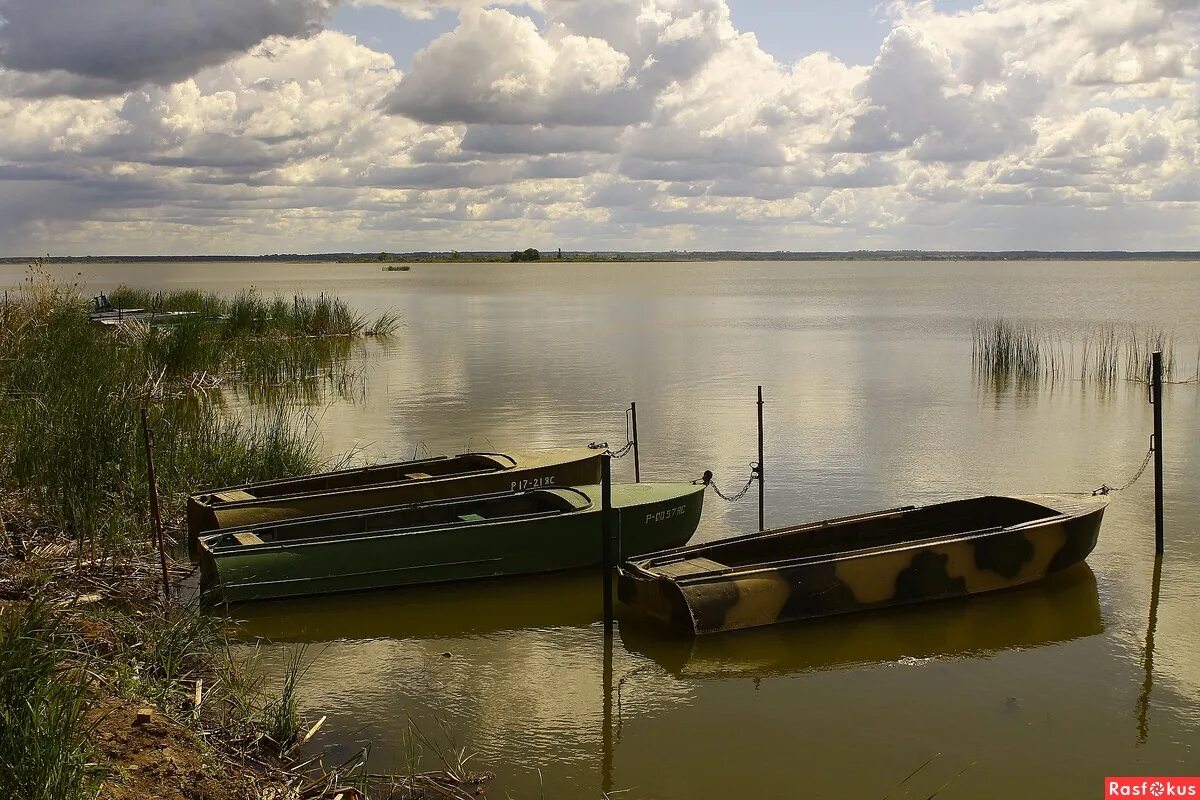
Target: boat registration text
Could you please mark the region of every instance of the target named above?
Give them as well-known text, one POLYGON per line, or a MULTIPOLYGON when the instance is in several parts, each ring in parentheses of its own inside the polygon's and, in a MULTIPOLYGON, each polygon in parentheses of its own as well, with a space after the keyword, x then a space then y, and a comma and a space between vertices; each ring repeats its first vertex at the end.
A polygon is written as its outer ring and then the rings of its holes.
POLYGON ((647 513, 645 523, 650 524, 661 522, 682 515, 686 512, 687 506, 683 505, 674 508, 653 513, 647 513))
POLYGON ((538 477, 511 482, 511 491, 520 491, 541 488, 555 485, 555 475, 538 477))

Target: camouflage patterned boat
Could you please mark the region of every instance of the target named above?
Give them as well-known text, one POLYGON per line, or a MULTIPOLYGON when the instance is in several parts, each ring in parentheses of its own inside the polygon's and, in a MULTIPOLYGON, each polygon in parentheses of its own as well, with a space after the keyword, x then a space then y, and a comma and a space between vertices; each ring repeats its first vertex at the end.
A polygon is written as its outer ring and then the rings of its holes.
MULTIPOLYGON (((599 564, 601 555, 601 505, 598 485, 507 492, 358 512, 317 516, 224 530, 199 537, 201 590, 212 601, 234 602, 557 571, 599 564)), ((693 534, 701 517, 705 484, 699 483, 643 483, 612 486, 613 507, 618 510, 623 553, 636 555, 683 544, 693 534)))
POLYGON ((196 537, 209 531, 303 517, 498 492, 553 486, 592 485, 600 480, 600 451, 589 447, 499 453, 468 453, 315 474, 301 477, 209 490, 189 497, 187 507, 190 553, 197 555, 196 537))
POLYGON ((1107 500, 1106 496, 1036 495, 1013 497, 988 496, 919 507, 910 506, 868 514, 828 520, 657 553, 621 566, 617 594, 621 602, 650 618, 698 635, 984 592, 1021 585, 1082 562, 1094 548, 1107 500))

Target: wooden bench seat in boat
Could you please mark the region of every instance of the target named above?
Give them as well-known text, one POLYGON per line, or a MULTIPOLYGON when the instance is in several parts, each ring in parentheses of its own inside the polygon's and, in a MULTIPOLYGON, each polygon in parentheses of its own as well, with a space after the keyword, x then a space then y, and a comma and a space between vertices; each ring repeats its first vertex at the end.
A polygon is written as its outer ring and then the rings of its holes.
POLYGON ((221 492, 214 494, 213 497, 221 502, 228 502, 251 501, 257 499, 255 496, 245 491, 235 489, 221 492))
POLYGON ((250 532, 240 532, 233 535, 239 545, 257 545, 264 544, 264 542, 257 534, 250 532))
POLYGON ((657 574, 674 579, 713 573, 728 570, 728 566, 705 557, 695 557, 663 565, 657 565, 652 569, 657 574))

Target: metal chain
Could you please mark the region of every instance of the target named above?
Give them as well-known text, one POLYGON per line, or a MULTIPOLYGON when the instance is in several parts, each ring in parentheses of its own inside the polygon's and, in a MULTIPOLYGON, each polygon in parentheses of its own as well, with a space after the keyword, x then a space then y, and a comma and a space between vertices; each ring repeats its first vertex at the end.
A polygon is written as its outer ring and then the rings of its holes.
POLYGON ((721 491, 714 480, 709 482, 709 485, 720 498, 729 502, 737 502, 746 494, 758 476, 757 464, 751 463, 750 467, 751 473, 749 478, 746 483, 739 491, 732 495, 727 495, 721 491))
POLYGON ((593 442, 588 445, 590 449, 597 450, 604 450, 603 454, 611 456, 612 458, 619 459, 627 455, 634 445, 634 441, 628 441, 623 447, 615 451, 610 448, 607 442, 593 442))
POLYGON ((1106 495, 1112 492, 1117 492, 1126 490, 1136 483, 1144 473, 1149 463, 1154 452, 1153 445, 1147 452, 1139 468, 1132 478, 1124 484, 1118 487, 1113 487, 1106 484, 1103 484, 1092 492, 1093 496, 1098 495, 1106 495))
POLYGON ((606 450, 607 454, 616 459, 620 459, 629 453, 632 448, 634 443, 628 440, 625 446, 616 451, 606 450))

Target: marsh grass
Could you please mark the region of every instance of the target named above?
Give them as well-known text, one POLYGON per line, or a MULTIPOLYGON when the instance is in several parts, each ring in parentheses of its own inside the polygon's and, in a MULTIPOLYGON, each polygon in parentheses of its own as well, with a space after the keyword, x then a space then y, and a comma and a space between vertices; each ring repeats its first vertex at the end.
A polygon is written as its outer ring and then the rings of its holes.
MULTIPOLYGON (((314 436, 305 411, 294 404, 321 399, 331 391, 344 397, 363 392, 363 376, 350 365, 362 353, 358 337, 310 335, 272 338, 238 334, 198 319, 160 328, 131 322, 113 331, 92 325, 76 289, 32 276, 9 302, 0 325, 0 444, 0 488, 26 496, 39 520, 107 555, 146 537, 147 482, 139 408, 150 406, 160 489, 169 526, 179 521, 186 494, 204 486, 233 484, 311 472, 320 465, 314 436), (248 394, 250 408, 237 415, 224 412, 221 394, 188 389, 233 384, 248 394)), ((339 300, 322 298, 277 304, 303 317, 302 328, 311 332, 362 328, 339 300)), ((262 302, 249 293, 227 303, 202 292, 183 292, 164 296, 160 302, 209 309, 216 307, 242 315, 250 331, 260 331, 262 302)), ((150 300, 122 290, 115 298, 130 301, 150 300)))
MULTIPOLYGON (((214 761, 213 776, 274 782, 279 797, 336 798, 336 780, 349 772, 305 773, 285 756, 300 739, 299 691, 305 663, 303 649, 292 654, 279 682, 270 681, 230 638, 229 622, 187 602, 162 597, 157 558, 149 549, 147 472, 140 413, 146 407, 154 437, 157 484, 168 535, 182 528, 186 495, 200 488, 303 474, 325 466, 318 457, 312 411, 294 401, 316 393, 360 386, 358 375, 344 365, 361 355, 359 335, 390 333, 399 323, 391 314, 369 323, 336 298, 262 300, 250 292, 229 300, 198 291, 152 296, 121 289, 110 299, 121 304, 198 311, 198 317, 169 327, 128 322, 113 329, 92 324, 78 287, 50 280, 34 271, 4 305, 0 333, 0 797, 64 800, 95 798, 99 779, 88 742, 99 709, 153 706, 178 724, 212 735, 193 763, 214 761), (249 405, 232 414, 221 400, 226 385, 252 393, 249 405)), ((169 559, 168 570, 178 578, 186 571, 169 559)), ((348 769, 363 776, 365 755, 348 769)))
POLYGON ((87 739, 91 728, 86 719, 86 691, 84 679, 69 666, 58 634, 58 619, 39 603, 0 608, 0 796, 28 800, 82 800, 95 797, 101 775, 93 763, 93 755, 87 739))
POLYGON ((394 313, 384 312, 373 320, 354 310, 342 299, 324 294, 263 297, 253 289, 245 290, 229 299, 215 293, 192 290, 168 292, 157 292, 120 286, 108 295, 110 305, 122 308, 140 308, 150 311, 187 311, 195 313, 226 338, 242 336, 275 337, 319 337, 369 335, 389 335, 397 330, 399 321, 394 313))
MULTIPOLYGON (((975 321, 972 330, 972 363, 975 374, 998 388, 1039 382, 1054 383, 1070 379, 1110 388, 1122 380, 1142 382, 1147 381, 1150 353, 1162 351, 1164 379, 1170 381, 1177 373, 1175 336, 1156 327, 1110 324, 1094 326, 1075 338, 1066 339, 1060 334, 1048 331, 1034 323, 998 318, 975 321)), ((1197 365, 1200 369, 1200 349, 1197 350, 1197 365)))
POLYGON ((300 681, 307 668, 305 664, 306 647, 302 646, 292 649, 284 666, 283 678, 279 691, 266 702, 261 712, 262 726, 266 736, 270 738, 278 748, 281 755, 286 754, 299 741, 301 730, 301 722, 298 691, 300 681))

